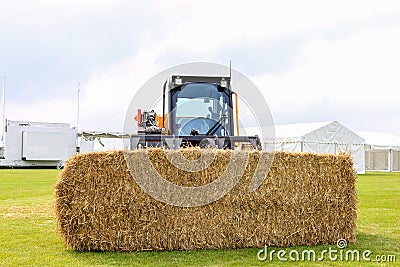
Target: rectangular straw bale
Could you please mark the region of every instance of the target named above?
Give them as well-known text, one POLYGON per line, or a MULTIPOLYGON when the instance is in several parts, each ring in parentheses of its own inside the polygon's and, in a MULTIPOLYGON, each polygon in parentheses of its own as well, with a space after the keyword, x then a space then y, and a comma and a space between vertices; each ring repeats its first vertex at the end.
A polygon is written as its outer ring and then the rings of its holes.
MULTIPOLYGON (((179 250, 233 248, 272 246, 286 246, 332 244, 342 237, 350 242, 355 242, 356 199, 355 182, 356 178, 350 154, 328 155, 319 155, 307 153, 294 153, 276 152, 270 171, 261 186, 253 192, 249 192, 248 187, 258 160, 263 152, 252 152, 244 175, 235 187, 221 199, 210 204, 197 207, 177 207, 160 202, 143 192, 131 175, 125 162, 124 153, 130 153, 134 157, 147 152, 142 150, 128 152, 118 151, 88 153, 75 156, 69 159, 55 187, 56 202, 55 206, 58 229, 67 246, 80 251, 130 251, 153 250, 179 250)), ((193 173, 182 171, 170 164, 161 149, 152 149, 148 151, 154 166, 165 179, 179 185, 188 186, 197 186, 209 183, 225 169, 230 156, 230 151, 218 150, 215 161, 209 166, 207 172, 193 173)), ((183 151, 190 157, 199 153, 189 149, 183 151)), ((167 153, 178 153, 176 150, 167 153)))

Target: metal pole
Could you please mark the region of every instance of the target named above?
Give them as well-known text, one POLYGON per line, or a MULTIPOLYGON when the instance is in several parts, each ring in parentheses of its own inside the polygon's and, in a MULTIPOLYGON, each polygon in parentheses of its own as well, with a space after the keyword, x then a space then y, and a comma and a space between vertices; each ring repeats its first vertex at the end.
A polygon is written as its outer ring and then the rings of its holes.
POLYGON ((3 84, 2 101, 2 115, 3 131, 3 136, 4 134, 6 129, 5 114, 5 89, 6 81, 6 77, 4 74, 3 79, 3 84))
POLYGON ((78 134, 79 132, 79 123, 80 107, 80 82, 78 82, 78 86, 77 99, 77 123, 76 125, 77 129, 78 134))
POLYGON ((80 82, 78 82, 77 95, 77 114, 76 129, 77 133, 76 138, 76 153, 80 153, 79 138, 79 125, 80 101, 80 82))

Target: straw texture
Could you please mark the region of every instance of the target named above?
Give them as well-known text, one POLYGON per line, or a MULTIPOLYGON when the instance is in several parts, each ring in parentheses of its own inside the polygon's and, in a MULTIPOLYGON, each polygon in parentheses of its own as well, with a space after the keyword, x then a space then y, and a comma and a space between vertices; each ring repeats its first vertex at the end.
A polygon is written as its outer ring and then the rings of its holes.
MULTIPOLYGON (((215 160, 207 169, 197 172, 183 171, 171 165, 162 149, 149 149, 149 150, 97 152, 78 155, 69 159, 55 187, 55 210, 58 229, 67 246, 80 251, 129 251, 152 250, 180 250, 277 246, 332 244, 342 237, 350 242, 355 242, 356 199, 355 182, 356 178, 350 154, 328 155, 319 155, 307 153, 294 153, 276 152, 270 171, 261 186, 253 192, 249 192, 248 188, 258 160, 263 152, 251 151, 245 173, 236 186, 220 200, 204 206, 186 208, 173 206, 160 202, 143 192, 132 177, 125 160, 124 153, 128 153, 132 161, 142 153, 148 153, 155 169, 167 180, 181 186, 197 186, 210 183, 225 170, 232 153, 228 150, 216 150, 215 160)), ((182 149, 183 154, 189 159, 197 159, 200 153, 198 149, 182 149)), ((165 153, 178 153, 175 151, 169 151, 165 153)))

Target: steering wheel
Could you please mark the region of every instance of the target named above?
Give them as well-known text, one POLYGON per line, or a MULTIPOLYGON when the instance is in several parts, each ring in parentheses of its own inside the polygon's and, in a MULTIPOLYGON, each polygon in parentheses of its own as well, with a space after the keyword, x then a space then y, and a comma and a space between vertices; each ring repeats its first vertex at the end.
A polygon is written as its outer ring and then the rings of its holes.
POLYGON ((201 134, 206 134, 211 128, 211 127, 215 126, 217 127, 215 133, 212 134, 222 135, 221 134, 221 130, 225 129, 225 127, 223 127, 221 123, 212 119, 208 118, 193 118, 185 123, 180 129, 179 131, 179 135, 190 135, 191 130, 194 129, 198 130, 200 135, 201 134))
POLYGON ((185 123, 181 128, 179 132, 179 135, 190 135, 190 131, 193 129, 197 129, 200 134, 205 134, 209 129, 210 122, 214 122, 214 120, 207 118, 193 118, 185 123))

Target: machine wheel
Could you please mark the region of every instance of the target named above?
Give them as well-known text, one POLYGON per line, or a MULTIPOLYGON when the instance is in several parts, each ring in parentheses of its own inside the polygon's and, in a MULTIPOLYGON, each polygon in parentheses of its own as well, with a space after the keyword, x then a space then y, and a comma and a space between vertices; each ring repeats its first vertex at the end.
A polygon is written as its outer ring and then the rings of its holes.
POLYGON ((202 139, 199 144, 199 147, 203 149, 207 148, 211 148, 212 149, 216 148, 216 145, 215 140, 214 140, 210 138, 204 138, 206 139, 202 139))

